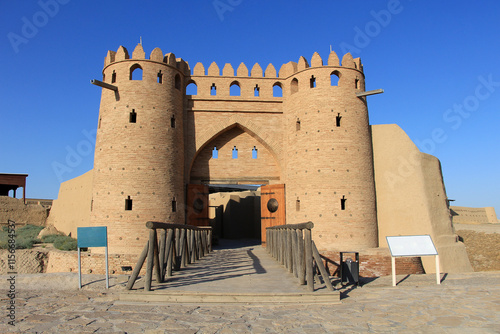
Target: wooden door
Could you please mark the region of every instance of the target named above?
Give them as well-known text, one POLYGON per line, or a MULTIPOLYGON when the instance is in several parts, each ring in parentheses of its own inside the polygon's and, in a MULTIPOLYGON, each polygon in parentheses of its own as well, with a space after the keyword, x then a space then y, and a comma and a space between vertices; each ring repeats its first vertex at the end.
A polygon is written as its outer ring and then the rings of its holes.
POLYGON ((265 245, 266 241, 266 228, 272 226, 281 225, 285 224, 285 184, 277 184, 275 185, 267 185, 261 187, 261 236, 262 244, 265 245))
POLYGON ((199 226, 210 226, 209 215, 209 189, 207 185, 189 184, 187 188, 187 213, 186 211, 187 223, 188 225, 199 226))

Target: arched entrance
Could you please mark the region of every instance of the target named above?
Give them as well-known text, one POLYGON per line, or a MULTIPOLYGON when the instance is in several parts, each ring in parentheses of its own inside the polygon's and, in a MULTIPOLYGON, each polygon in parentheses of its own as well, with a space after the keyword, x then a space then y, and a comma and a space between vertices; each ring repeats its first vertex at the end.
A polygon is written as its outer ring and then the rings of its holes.
POLYGON ((189 183, 187 191, 187 223, 193 225, 214 225, 214 232, 225 238, 257 238, 265 241, 265 227, 284 223, 285 198, 281 175, 281 169, 275 153, 259 136, 239 124, 235 123, 212 137, 198 150, 191 164, 189 172, 189 183), (274 200, 279 202, 279 212, 272 207, 270 212, 267 204, 271 191, 267 187, 277 188, 283 189, 274 200), (278 215, 282 220, 276 219, 278 215))

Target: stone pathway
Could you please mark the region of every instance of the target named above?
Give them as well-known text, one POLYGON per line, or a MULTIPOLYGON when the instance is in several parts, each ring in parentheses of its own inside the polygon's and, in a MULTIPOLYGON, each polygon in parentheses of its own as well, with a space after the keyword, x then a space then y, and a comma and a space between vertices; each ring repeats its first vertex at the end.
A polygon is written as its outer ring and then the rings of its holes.
MULTIPOLYGON (((398 286, 393 288, 390 276, 373 279, 363 279, 363 288, 348 286, 341 289, 341 303, 335 304, 273 303, 269 304, 151 303, 120 301, 119 297, 124 285, 117 277, 111 277, 109 290, 105 289, 104 276, 84 275, 84 289, 78 290, 78 276, 73 273, 22 275, 16 276, 16 319, 15 326, 8 325, 7 310, 9 300, 6 296, 7 276, 0 276, 1 301, 4 316, 0 320, 0 333, 214 333, 500 333, 500 272, 482 272, 466 274, 444 274, 441 286, 436 284, 434 274, 424 275, 398 276, 398 286)), ((246 278, 257 280, 267 268, 265 259, 255 258, 247 252, 250 260, 242 259, 243 265, 237 261, 227 266, 233 277, 212 280, 224 286, 226 291, 231 291, 235 285, 226 283, 233 279, 234 284, 244 286, 244 276, 237 276, 240 271, 254 270, 256 273, 246 278)), ((296 279, 289 274, 276 279, 276 289, 283 289, 296 279)), ((190 289, 209 290, 209 285, 198 277, 194 277, 190 289)), ((176 289, 186 289, 187 285, 178 281, 176 289)))

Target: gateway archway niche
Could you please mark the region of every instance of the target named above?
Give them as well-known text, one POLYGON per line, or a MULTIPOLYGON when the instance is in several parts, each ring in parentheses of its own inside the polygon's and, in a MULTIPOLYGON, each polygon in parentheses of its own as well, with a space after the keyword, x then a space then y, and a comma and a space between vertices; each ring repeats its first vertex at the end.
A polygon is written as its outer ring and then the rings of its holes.
MULTIPOLYGON (((267 204, 261 205, 261 185, 265 190, 268 185, 281 185, 282 181, 280 166, 272 149, 258 135, 238 124, 233 124, 215 135, 200 148, 195 156, 190 168, 187 201, 188 213, 187 218, 188 224, 199 225, 212 225, 217 236, 221 238, 237 239, 244 238, 261 239, 262 233, 262 225, 267 225, 272 218, 261 211, 267 210, 267 204), (208 211, 200 213, 201 202, 207 205, 208 211)), ((284 210, 284 191, 282 197, 276 199, 284 210)))

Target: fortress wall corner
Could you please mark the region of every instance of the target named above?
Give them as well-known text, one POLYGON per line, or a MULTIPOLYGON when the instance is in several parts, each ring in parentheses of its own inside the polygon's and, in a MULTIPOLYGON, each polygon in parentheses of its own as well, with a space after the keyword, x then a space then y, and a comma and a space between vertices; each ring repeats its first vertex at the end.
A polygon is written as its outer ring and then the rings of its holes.
MULTIPOLYGON (((432 238, 440 256, 441 272, 464 272, 473 271, 462 243, 457 241, 453 231, 439 160, 431 155, 421 153, 416 146, 398 125, 393 124, 371 126, 373 146, 376 195, 377 201, 377 215, 380 247, 387 247, 386 236, 430 234, 432 238)), ((428 257, 423 257, 422 262, 427 273, 435 272, 434 258, 428 257)))
POLYGON ((90 218, 92 202, 92 193, 93 169, 86 173, 77 177, 62 183, 59 190, 58 199, 54 200, 49 216, 47 220, 47 225, 52 225, 58 230, 75 238, 77 237, 77 227, 86 227, 90 226, 90 218))

